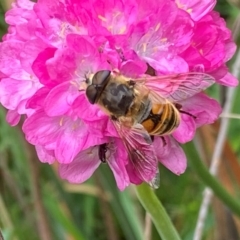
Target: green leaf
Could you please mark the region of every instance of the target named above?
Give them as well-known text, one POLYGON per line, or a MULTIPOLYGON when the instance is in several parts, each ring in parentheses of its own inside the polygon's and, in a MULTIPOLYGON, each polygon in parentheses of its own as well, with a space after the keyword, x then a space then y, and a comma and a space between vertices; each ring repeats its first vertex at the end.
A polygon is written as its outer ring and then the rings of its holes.
POLYGON ((180 240, 180 237, 173 225, 169 217, 164 208, 159 200, 156 196, 154 192, 148 185, 144 183, 139 186, 136 187, 137 195, 142 205, 145 209, 150 215, 155 226, 158 232, 162 239, 163 240, 180 240))

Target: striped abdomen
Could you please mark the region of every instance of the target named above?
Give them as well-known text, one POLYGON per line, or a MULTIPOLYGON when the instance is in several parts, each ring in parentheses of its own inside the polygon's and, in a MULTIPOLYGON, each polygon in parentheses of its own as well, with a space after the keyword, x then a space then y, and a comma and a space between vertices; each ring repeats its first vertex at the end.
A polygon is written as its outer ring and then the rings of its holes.
POLYGON ((164 135, 172 133, 179 125, 180 121, 180 116, 179 112, 175 106, 172 103, 168 102, 164 104, 153 104, 152 107, 151 111, 148 117, 141 122, 143 123, 141 123, 151 136, 152 135, 164 135))

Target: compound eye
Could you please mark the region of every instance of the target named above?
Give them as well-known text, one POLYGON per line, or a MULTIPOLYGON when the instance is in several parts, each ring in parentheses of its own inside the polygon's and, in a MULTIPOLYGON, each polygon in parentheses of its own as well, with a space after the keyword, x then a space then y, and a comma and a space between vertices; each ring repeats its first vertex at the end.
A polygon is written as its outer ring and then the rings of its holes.
POLYGON ((111 71, 107 70, 101 70, 103 71, 98 71, 98 72, 94 74, 92 81, 92 84, 95 85, 101 86, 103 87, 108 83, 109 79, 109 78, 111 71))
POLYGON ((93 104, 95 103, 98 95, 98 90, 94 87, 96 86, 91 85, 87 87, 86 91, 86 95, 90 103, 93 104))

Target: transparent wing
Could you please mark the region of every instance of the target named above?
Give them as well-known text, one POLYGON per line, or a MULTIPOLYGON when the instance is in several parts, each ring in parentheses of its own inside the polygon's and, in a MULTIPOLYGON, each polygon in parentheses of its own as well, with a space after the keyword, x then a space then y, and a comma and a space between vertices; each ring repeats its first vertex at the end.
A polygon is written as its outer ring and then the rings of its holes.
POLYGON ((148 133, 141 124, 137 124, 130 128, 125 126, 117 121, 113 121, 114 124, 127 150, 132 168, 137 176, 138 177, 149 184, 152 188, 159 188, 159 180, 158 161, 154 149, 152 145, 152 141, 148 133))
POLYGON ((153 179, 148 182, 150 186, 154 189, 155 189, 159 188, 160 184, 160 173, 158 168, 157 167, 157 171, 153 179))
POLYGON ((155 92, 162 97, 166 98, 172 102, 177 102, 183 100, 192 96, 204 90, 212 85, 216 81, 213 77, 207 74, 198 72, 191 72, 187 73, 183 73, 171 75, 163 76, 157 76, 135 79, 137 83, 145 85, 149 90, 155 92))

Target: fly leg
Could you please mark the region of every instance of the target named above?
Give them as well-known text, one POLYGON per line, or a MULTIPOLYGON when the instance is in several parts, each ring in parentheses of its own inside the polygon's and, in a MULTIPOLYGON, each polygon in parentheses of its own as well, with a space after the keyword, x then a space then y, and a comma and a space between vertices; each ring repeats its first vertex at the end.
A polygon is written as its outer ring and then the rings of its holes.
POLYGON ((179 112, 190 116, 194 118, 195 120, 197 117, 188 112, 181 110, 182 106, 181 104, 177 103, 175 103, 175 107, 177 108, 179 112))
POLYGON ((107 162, 106 155, 107 149, 108 151, 107 143, 105 143, 100 145, 99 146, 98 155, 100 160, 102 163, 106 163, 107 162))
POLYGON ((167 144, 166 139, 165 140, 164 136, 160 136, 160 138, 161 138, 163 142, 163 143, 164 148, 167 144))
MULTIPOLYGON (((167 144, 166 139, 165 140, 164 136, 160 136, 160 138, 161 138, 163 142, 163 143, 164 148, 167 144)), ((150 136, 153 143, 154 140, 154 136, 153 135, 150 136)))

